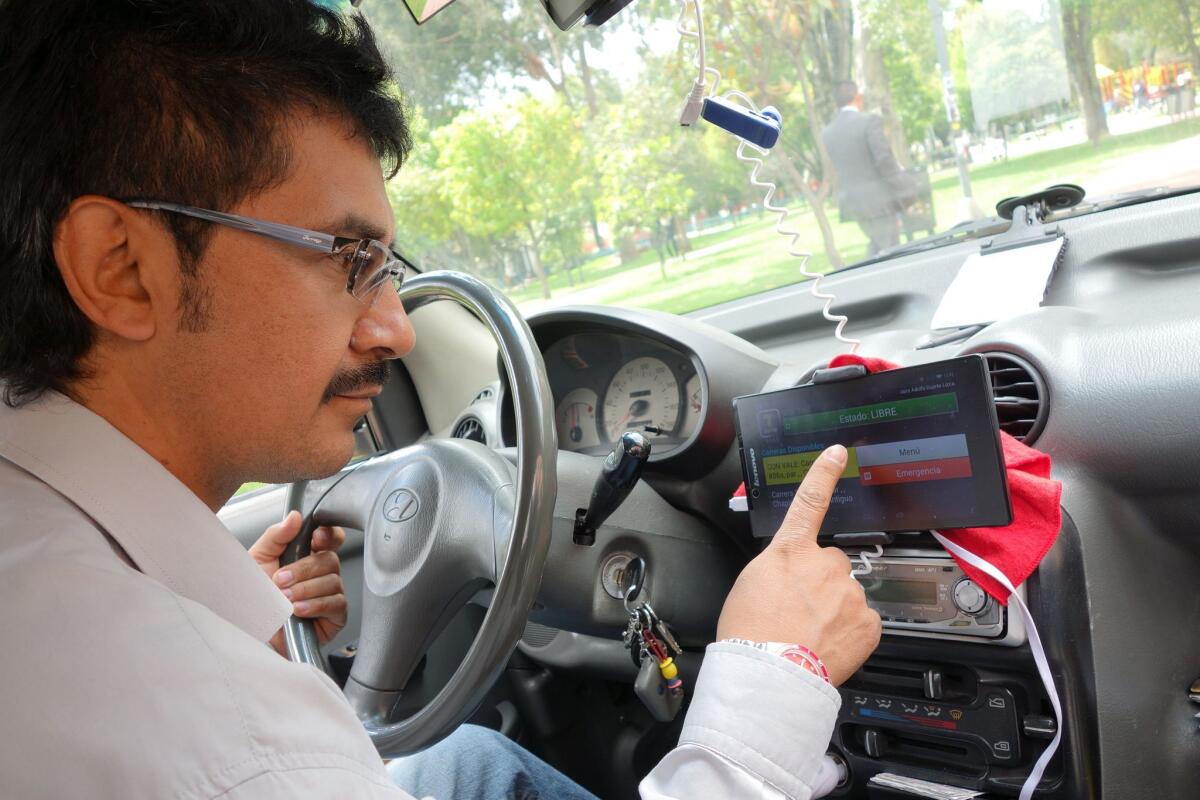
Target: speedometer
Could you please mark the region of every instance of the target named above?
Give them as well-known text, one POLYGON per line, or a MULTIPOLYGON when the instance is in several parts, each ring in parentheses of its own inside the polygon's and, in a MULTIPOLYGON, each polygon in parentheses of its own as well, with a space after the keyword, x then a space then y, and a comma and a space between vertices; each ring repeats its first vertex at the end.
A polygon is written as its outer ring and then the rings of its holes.
POLYGON ((604 429, 610 441, 615 441, 627 430, 641 431, 648 426, 655 427, 663 433, 673 433, 678 420, 680 408, 680 392, 678 382, 667 364, 658 358, 642 357, 630 361, 618 370, 607 387, 603 402, 604 429))

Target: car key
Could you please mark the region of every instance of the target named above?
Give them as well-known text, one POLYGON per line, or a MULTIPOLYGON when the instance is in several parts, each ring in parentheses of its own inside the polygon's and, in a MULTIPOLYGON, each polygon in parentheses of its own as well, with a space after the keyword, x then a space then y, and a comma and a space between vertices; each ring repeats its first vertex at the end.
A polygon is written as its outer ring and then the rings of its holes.
POLYGON ((640 667, 642 660, 642 652, 644 645, 642 638, 644 623, 640 611, 636 609, 630 613, 626 628, 622 634, 622 640, 625 648, 629 650, 635 667, 640 667))
POLYGON ((626 566, 621 581, 624 587, 623 604, 628 616, 627 625, 621 636, 625 647, 630 650, 631 658, 635 667, 641 667, 644 645, 641 636, 643 630, 653 623, 651 619, 643 613, 642 604, 637 601, 643 587, 647 569, 644 559, 636 557, 626 566))
POLYGON ((674 655, 678 655, 682 653, 682 649, 678 643, 666 622, 656 615, 649 603, 644 603, 643 607, 651 618, 651 623, 649 627, 656 633, 658 637, 670 650, 674 655))

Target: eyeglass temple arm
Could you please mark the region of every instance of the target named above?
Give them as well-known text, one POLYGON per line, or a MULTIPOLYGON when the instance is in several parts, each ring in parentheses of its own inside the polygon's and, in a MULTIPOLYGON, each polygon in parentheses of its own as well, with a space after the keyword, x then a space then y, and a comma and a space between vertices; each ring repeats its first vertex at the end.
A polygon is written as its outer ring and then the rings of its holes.
POLYGON ((168 211, 239 229, 271 238, 283 242, 331 254, 336 248, 339 241, 331 235, 289 225, 252 219, 236 215, 165 202, 136 201, 126 204, 132 207, 168 211))

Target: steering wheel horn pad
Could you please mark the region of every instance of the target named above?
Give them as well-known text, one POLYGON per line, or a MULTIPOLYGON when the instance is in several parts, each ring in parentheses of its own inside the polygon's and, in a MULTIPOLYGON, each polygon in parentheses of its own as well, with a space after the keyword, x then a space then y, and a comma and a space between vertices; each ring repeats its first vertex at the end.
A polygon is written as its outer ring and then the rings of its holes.
MULTIPOLYGON (((538 590, 549 547, 556 490, 557 443, 551 396, 540 351, 530 330, 512 303, 479 279, 460 273, 431 271, 406 282, 400 294, 409 310, 428 301, 449 299, 459 302, 491 329, 508 376, 517 423, 517 465, 482 444, 464 440, 432 439, 371 459, 324 480, 292 484, 287 506, 302 513, 301 533, 280 559, 286 564, 309 553, 312 533, 321 524, 358 528, 365 534, 363 618, 358 650, 344 692, 382 756, 393 757, 422 750, 452 732, 477 707, 506 664, 521 635, 538 590), (392 720, 392 712, 422 655, 457 611, 478 592, 492 586, 491 602, 475 639, 452 677, 424 707, 405 719, 392 720)), ((311 622, 293 616, 284 627, 290 659, 327 670, 311 622)))

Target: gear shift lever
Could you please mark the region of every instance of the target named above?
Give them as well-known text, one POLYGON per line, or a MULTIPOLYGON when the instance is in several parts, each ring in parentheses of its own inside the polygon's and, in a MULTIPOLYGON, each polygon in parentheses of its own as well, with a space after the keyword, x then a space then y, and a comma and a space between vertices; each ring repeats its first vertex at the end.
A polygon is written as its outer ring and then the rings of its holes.
POLYGON ((612 452, 606 458, 594 485, 588 508, 577 510, 573 537, 575 544, 591 546, 594 542, 596 531, 623 502, 639 479, 645 463, 651 453, 651 444, 643 435, 633 431, 627 431, 621 435, 612 452))

